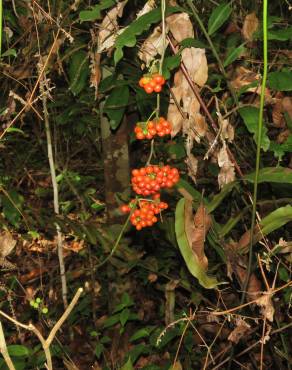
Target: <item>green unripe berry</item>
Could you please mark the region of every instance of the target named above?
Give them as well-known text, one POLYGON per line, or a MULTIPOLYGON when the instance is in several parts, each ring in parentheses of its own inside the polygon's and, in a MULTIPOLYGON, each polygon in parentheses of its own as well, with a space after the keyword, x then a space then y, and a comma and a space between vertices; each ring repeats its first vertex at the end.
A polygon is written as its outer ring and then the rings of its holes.
POLYGON ((45 306, 42 310, 43 315, 44 314, 47 314, 48 312, 48 308, 46 307, 45 306))

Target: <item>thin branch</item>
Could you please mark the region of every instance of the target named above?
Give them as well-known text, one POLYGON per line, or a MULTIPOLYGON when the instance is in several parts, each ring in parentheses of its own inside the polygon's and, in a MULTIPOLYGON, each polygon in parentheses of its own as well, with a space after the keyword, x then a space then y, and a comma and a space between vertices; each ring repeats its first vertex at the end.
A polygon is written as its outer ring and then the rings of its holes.
POLYGON ((8 352, 7 348, 4 334, 1 321, 0 322, 0 352, 2 355, 9 369, 10 370, 15 370, 15 368, 8 352))

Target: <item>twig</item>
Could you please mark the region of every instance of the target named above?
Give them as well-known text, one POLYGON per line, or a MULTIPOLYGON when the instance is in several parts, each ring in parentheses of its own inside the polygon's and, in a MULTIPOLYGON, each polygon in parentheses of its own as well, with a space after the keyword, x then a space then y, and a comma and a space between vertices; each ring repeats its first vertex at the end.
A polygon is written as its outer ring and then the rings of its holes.
MULTIPOLYGON (((63 314, 54 326, 48 336, 46 340, 39 330, 31 323, 27 325, 22 323, 6 314, 6 313, 0 310, 0 315, 4 317, 16 325, 32 332, 37 336, 44 350, 46 359, 47 367, 49 370, 53 370, 52 364, 52 360, 50 350, 50 345, 54 338, 57 332, 67 318, 78 301, 83 291, 83 288, 79 288, 75 294, 71 302, 63 314)), ((13 369, 15 368, 10 368, 13 369)))
POLYGON ((7 348, 4 334, 1 321, 0 322, 0 351, 9 369, 10 370, 15 370, 15 368, 8 352, 7 348))

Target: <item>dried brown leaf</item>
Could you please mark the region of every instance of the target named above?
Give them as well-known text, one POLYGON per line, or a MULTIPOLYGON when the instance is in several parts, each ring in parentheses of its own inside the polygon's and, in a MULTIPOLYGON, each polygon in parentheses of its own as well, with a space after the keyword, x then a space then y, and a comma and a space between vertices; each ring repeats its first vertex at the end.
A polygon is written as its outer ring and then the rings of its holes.
POLYGON ((288 129, 287 129, 283 131, 278 134, 276 141, 277 143, 281 144, 285 142, 291 134, 291 131, 288 129))
POLYGON ((91 57, 90 69, 91 73, 90 78, 90 86, 95 88, 95 98, 97 98, 98 92, 99 82, 100 84, 101 78, 100 61, 101 55, 98 53, 91 53, 90 57, 91 57))
POLYGON ((205 207, 202 202, 193 218, 192 206, 192 202, 186 200, 185 205, 185 214, 186 218, 185 223, 185 228, 189 244, 192 248, 193 252, 197 255, 199 262, 204 269, 207 270, 208 264, 208 260, 205 254, 204 249, 205 239, 208 232, 211 226, 212 222, 211 216, 207 212, 205 207))
MULTIPOLYGON (((253 272, 250 276, 248 285, 247 290, 247 296, 250 301, 257 299, 261 296, 262 292, 262 286, 260 281, 254 273, 253 272)), ((236 275, 239 279, 241 285, 242 287, 244 283, 247 275, 247 269, 237 264, 236 269, 236 275)))
POLYGON ((285 123, 283 115, 283 109, 282 102, 283 96, 282 92, 277 92, 277 93, 274 98, 274 102, 272 114, 272 122, 274 127, 284 127, 285 125, 285 123))
POLYGON ((104 47, 104 43, 109 37, 115 35, 118 29, 118 25, 117 18, 122 16, 124 7, 126 4, 128 0, 124 0, 124 1, 117 3, 117 5, 108 12, 100 25, 100 29, 101 29, 98 35, 98 44, 100 48, 104 47))
POLYGON ((248 41, 252 41, 254 32, 258 29, 259 21, 255 13, 254 12, 249 14, 245 17, 242 30, 242 34, 245 40, 248 41))
MULTIPOLYGON (((237 90, 241 89, 243 87, 247 86, 256 81, 258 82, 257 86, 251 87, 250 87, 245 91, 255 93, 259 95, 261 94, 260 74, 258 74, 244 67, 241 66, 236 69, 235 77, 231 82, 232 87, 237 90)), ((272 100, 270 91, 267 87, 265 90, 265 99, 269 102, 273 101, 272 100)))
POLYGON ((230 341, 234 343, 238 343, 240 339, 246 335, 247 335, 250 330, 250 325, 246 323, 247 322, 240 318, 236 320, 236 326, 234 330, 229 334, 228 339, 230 341))
POLYGON ((15 240, 10 232, 5 230, 0 235, 0 257, 4 258, 8 256, 13 250, 15 248, 16 244, 17 241, 15 240))
POLYGON ((172 129, 171 135, 172 137, 176 136, 176 134, 180 132, 182 128, 184 119, 181 114, 176 105, 173 103, 174 104, 169 104, 167 116, 167 119, 170 123, 171 121, 172 129))
POLYGON ((147 67, 148 67, 153 60, 157 54, 162 54, 163 52, 164 46, 166 47, 168 45, 164 45, 163 36, 162 38, 161 27, 159 26, 154 29, 154 30, 152 34, 145 40, 141 47, 139 52, 138 53, 139 58, 144 61, 147 67))
POLYGON ((218 164, 220 168, 220 171, 218 175, 218 183, 220 188, 221 188, 225 185, 235 180, 235 172, 234 165, 231 161, 228 154, 227 149, 225 142, 223 142, 223 145, 218 154, 217 158, 218 164))
POLYGON ((229 121, 230 120, 225 119, 223 120, 221 120, 220 124, 222 125, 221 132, 221 136, 223 140, 227 140, 229 142, 233 142, 234 138, 234 128, 229 121))
POLYGON ((192 47, 190 48, 185 48, 182 52, 182 60, 186 67, 193 82, 200 86, 204 86, 208 78, 208 68, 207 59, 205 53, 205 49, 192 47))
POLYGON ((194 37, 194 33, 192 24, 187 13, 177 13, 179 14, 174 14, 167 17, 166 19, 166 23, 170 31, 175 39, 178 43, 187 38, 192 38, 194 37))
POLYGON ((188 170, 188 174, 192 179, 195 183, 196 182, 196 178, 198 167, 198 161, 196 157, 191 153, 190 152, 185 161, 185 162, 187 166, 188 170))
POLYGON ((273 322, 274 314, 275 311, 272 300, 272 290, 269 292, 265 292, 257 299, 256 304, 261 307, 261 312, 265 318, 269 320, 271 322, 273 322))
POLYGON ((286 97, 284 98, 283 98, 282 102, 283 110, 288 113, 289 116, 292 121, 292 97, 286 97))

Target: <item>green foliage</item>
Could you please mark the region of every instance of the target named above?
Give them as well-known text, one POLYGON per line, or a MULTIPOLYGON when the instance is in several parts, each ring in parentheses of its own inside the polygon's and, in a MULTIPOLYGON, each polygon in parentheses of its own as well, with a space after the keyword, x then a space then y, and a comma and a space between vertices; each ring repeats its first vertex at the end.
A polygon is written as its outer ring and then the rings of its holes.
POLYGON ((128 86, 124 85, 125 86, 118 86, 113 89, 111 93, 108 97, 105 103, 104 107, 104 111, 108 116, 110 120, 109 122, 111 127, 113 130, 117 129, 120 124, 127 106, 129 98, 129 90, 128 86))
POLYGON ((117 3, 113 0, 101 0, 100 3, 95 5, 92 10, 84 10, 79 13, 79 17, 81 21, 93 21, 101 18, 101 11, 105 10, 115 5, 117 3))
MULTIPOLYGON (((254 139, 257 144, 257 129, 258 125, 259 109, 253 106, 249 106, 251 107, 243 107, 238 110, 238 111, 244 122, 247 128, 250 133, 254 134, 254 139)), ((267 135, 267 129, 264 125, 262 132, 261 143, 261 147, 264 151, 268 150, 270 145, 270 141, 267 135)))
POLYGON ((216 278, 208 276, 205 270, 199 262, 197 255, 193 252, 191 247, 189 244, 185 228, 185 199, 183 198, 178 201, 176 208, 175 219, 175 228, 177 240, 181 253, 188 268, 191 274, 199 280, 199 282, 204 288, 211 289, 218 285, 216 278))
POLYGON ((70 89, 74 95, 78 95, 85 87, 88 82, 87 80, 89 75, 89 67, 88 56, 86 52, 82 50, 80 50, 73 54, 71 58, 69 67, 70 89))
POLYGON ((210 17, 208 21, 208 34, 211 35, 215 33, 228 19, 231 15, 232 9, 228 3, 222 3, 213 10, 210 17))
POLYGON ((268 74, 268 79, 270 87, 275 90, 280 91, 292 91, 292 72, 284 71, 281 71, 277 72, 272 72, 268 74))
POLYGON ((224 61, 223 66, 225 67, 229 65, 239 58, 245 51, 246 50, 244 46, 246 44, 244 43, 242 44, 236 48, 232 49, 228 55, 227 55, 225 60, 224 61))
MULTIPOLYGON (((160 21, 161 19, 161 13, 160 9, 155 9, 143 15, 134 21, 125 29, 124 29, 122 33, 117 36, 115 43, 115 47, 116 49, 114 55, 114 60, 116 65, 122 58, 123 56, 123 51, 124 47, 135 47, 137 40, 137 36, 141 34, 145 31, 149 29, 151 25, 160 21)), ((166 15, 172 14, 181 10, 181 8, 177 7, 168 7, 166 11, 166 15)))

